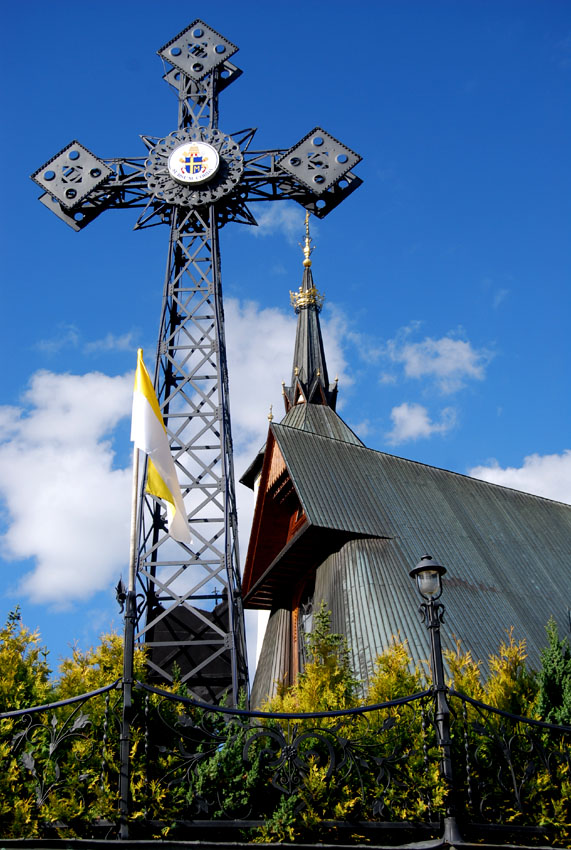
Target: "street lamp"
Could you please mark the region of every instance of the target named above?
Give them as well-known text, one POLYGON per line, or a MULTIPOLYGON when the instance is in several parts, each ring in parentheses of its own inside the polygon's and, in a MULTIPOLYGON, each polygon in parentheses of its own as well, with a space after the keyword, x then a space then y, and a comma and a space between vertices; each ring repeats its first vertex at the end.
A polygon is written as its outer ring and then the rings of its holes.
POLYGON ((445 683, 440 632, 440 625, 443 620, 445 608, 438 600, 442 593, 442 577, 446 572, 446 568, 426 553, 421 559, 419 563, 409 571, 411 578, 415 579, 418 590, 423 600, 420 607, 420 611, 431 636, 431 664, 435 702, 435 726, 441 754, 441 773, 447 786, 446 801, 446 816, 444 820, 445 838, 450 843, 460 843, 462 839, 456 823, 455 812, 450 730, 450 712, 446 695, 448 689, 445 683))
POLYGON ((418 564, 409 571, 410 576, 415 579, 419 593, 425 601, 421 603, 420 612, 425 623, 431 634, 431 664, 434 689, 437 696, 444 695, 446 688, 444 677, 443 662, 440 634, 440 625, 443 620, 445 608, 438 600, 442 593, 442 577, 446 572, 446 568, 433 559, 430 555, 424 555, 418 564))
POLYGON ((416 579, 418 591, 426 601, 436 600, 441 596, 442 590, 442 583, 441 578, 446 572, 446 568, 438 563, 429 555, 424 555, 419 563, 409 571, 410 576, 416 579))

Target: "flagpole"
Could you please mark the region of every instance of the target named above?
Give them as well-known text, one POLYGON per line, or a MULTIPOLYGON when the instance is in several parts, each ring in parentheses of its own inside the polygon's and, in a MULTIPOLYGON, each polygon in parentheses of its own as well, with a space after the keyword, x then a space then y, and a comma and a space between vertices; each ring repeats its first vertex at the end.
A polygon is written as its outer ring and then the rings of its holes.
POLYGON ((136 594, 135 590, 137 547, 138 537, 137 531, 139 480, 139 450, 134 444, 133 451, 133 461, 131 515, 129 572, 126 599, 124 631, 123 676, 123 705, 120 747, 120 786, 119 790, 120 824, 120 839, 127 839, 129 835, 128 819, 130 808, 130 727, 132 712, 132 699, 135 625, 136 611, 136 594))
POLYGON ((128 592, 135 591, 136 560, 138 537, 138 531, 137 527, 138 523, 138 498, 139 486, 138 482, 139 474, 139 449, 134 445, 133 452, 133 462, 132 485, 130 538, 130 554, 129 565, 128 592))

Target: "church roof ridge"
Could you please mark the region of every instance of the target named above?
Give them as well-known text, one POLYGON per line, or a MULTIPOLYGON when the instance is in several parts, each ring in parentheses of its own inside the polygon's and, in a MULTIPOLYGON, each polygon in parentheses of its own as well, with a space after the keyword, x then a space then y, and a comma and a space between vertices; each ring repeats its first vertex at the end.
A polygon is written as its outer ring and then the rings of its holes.
POLYGON ((366 448, 363 442, 353 430, 342 418, 338 413, 327 406, 310 403, 306 405, 297 405, 289 411, 279 423, 273 421, 272 425, 300 431, 332 440, 366 448), (291 422, 292 418, 299 416, 298 409, 303 406, 304 419, 303 424, 310 420, 311 425, 316 425, 314 417, 326 417, 330 426, 333 420, 337 425, 336 433, 324 433, 313 428, 302 427, 299 423, 291 422), (346 437, 341 436, 346 433, 346 437))
POLYGON ((363 450, 392 460, 401 462, 448 475, 455 476, 461 479, 498 489, 505 490, 519 495, 552 503, 571 509, 571 504, 555 499, 505 485, 472 476, 468 474, 423 462, 367 446, 361 440, 357 443, 342 440, 332 437, 286 424, 282 423, 272 423, 272 428, 286 428, 292 432, 296 430, 308 438, 318 440, 322 439, 334 442, 339 442, 351 447, 351 450, 363 450))

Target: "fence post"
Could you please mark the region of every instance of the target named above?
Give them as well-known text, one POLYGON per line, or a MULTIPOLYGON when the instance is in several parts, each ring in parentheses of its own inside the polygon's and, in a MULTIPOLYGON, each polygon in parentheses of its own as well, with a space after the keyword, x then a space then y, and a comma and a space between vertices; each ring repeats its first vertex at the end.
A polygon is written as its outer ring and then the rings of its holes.
POLYGON ((137 563, 138 522, 139 502, 139 448, 135 445, 133 450, 130 538, 129 573, 127 592, 121 592, 121 598, 125 603, 123 662, 123 702, 120 739, 119 817, 120 828, 119 837, 126 840, 129 836, 129 818, 131 802, 130 793, 130 754, 132 711, 132 692, 134 676, 134 654, 136 615, 136 594, 135 590, 137 563))
POLYGON ((456 820, 456 790, 454 786, 454 779, 451 749, 450 724, 450 711, 447 698, 447 687, 445 683, 442 650, 440 634, 440 626, 444 612, 444 606, 433 599, 421 605, 426 625, 430 632, 431 640, 431 663, 435 701, 435 723, 438 743, 441 753, 440 770, 446 786, 445 797, 444 840, 451 844, 463 841, 456 820))
POLYGON ((132 700, 134 648, 136 594, 133 590, 129 590, 126 595, 124 645, 123 668, 123 699, 120 741, 119 811, 119 822, 120 826, 119 837, 127 840, 129 836, 130 792, 130 750, 131 738, 130 731, 132 716, 132 700))

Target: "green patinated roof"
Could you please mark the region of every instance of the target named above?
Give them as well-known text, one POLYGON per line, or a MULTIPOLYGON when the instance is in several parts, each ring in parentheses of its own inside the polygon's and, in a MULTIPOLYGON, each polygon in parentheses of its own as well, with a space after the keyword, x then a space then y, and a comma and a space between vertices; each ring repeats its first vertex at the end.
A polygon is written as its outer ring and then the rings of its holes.
POLYGON ((513 626, 515 640, 526 639, 532 667, 539 664, 539 651, 546 643, 545 625, 551 615, 558 623, 561 636, 568 634, 571 599, 571 506, 451 472, 283 424, 271 426, 310 526, 331 531, 332 538, 345 531, 347 542, 328 551, 326 545, 317 571, 316 594, 327 601, 333 613, 333 629, 345 633, 353 650, 355 667, 365 679, 377 655, 397 632, 408 639, 417 662, 427 657, 426 629, 417 618, 418 597, 407 571, 427 552, 447 567, 443 600, 447 610, 444 642, 452 649, 456 635, 478 660, 497 652, 508 628, 513 626))
MULTIPOLYGON (((353 435, 353 442, 335 439, 287 425, 285 421, 271 426, 309 521, 314 525, 367 535, 390 537, 404 533, 403 526, 427 529, 441 525, 462 527, 471 537, 476 529, 485 527, 490 535, 522 538, 532 547, 541 538, 543 554, 564 541, 571 559, 571 506, 367 448, 353 435)), ((352 433, 337 415, 329 411, 342 426, 352 433)))
POLYGON ((278 427, 286 426, 318 435, 361 446, 364 445, 349 427, 329 406, 321 405, 300 403, 293 406, 288 412, 278 427))

